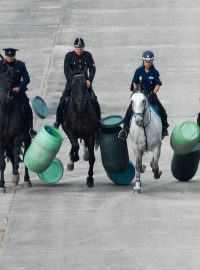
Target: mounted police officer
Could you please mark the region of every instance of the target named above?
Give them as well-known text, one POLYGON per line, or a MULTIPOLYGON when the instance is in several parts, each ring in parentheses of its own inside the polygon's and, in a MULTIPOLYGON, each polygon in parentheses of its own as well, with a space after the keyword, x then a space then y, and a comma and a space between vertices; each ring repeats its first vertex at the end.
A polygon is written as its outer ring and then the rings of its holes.
POLYGON ((63 112, 68 104, 69 99, 71 92, 71 86, 73 75, 77 75, 82 73, 84 72, 89 93, 90 93, 93 99, 98 119, 99 122, 100 118, 100 107, 95 94, 92 88, 92 84, 96 71, 95 63, 93 59, 92 54, 89 52, 84 50, 85 46, 84 40, 80 37, 75 39, 74 44, 74 50, 69 52, 65 55, 64 64, 64 73, 67 81, 66 84, 65 89, 60 99, 60 102, 57 109, 56 118, 56 122, 54 123, 54 127, 59 128, 60 125, 63 121, 63 112))
MULTIPOLYGON (((145 51, 142 56, 143 63, 142 66, 137 69, 136 70, 132 80, 131 87, 130 91, 133 91, 139 87, 139 85, 149 98, 151 104, 156 105, 156 106, 161 117, 162 125, 162 137, 164 137, 168 135, 168 131, 167 129, 169 125, 167 121, 167 115, 165 110, 158 98, 157 93, 162 83, 160 79, 160 75, 158 71, 154 66, 153 63, 154 59, 154 55, 152 51, 145 51)), ((130 104, 124 118, 124 126, 123 128, 120 132, 118 137, 125 140, 127 138, 129 131, 130 126, 130 122, 132 115, 132 104, 130 104)))
POLYGON ((0 72, 6 72, 9 67, 10 71, 10 79, 12 83, 14 86, 12 90, 16 95, 16 99, 20 104, 22 113, 29 129, 29 133, 32 138, 36 135, 36 131, 33 130, 33 117, 32 110, 30 106, 28 96, 27 98, 26 91, 28 90, 27 86, 30 82, 30 78, 24 62, 21 61, 16 59, 16 51, 18 51, 18 49, 10 48, 6 48, 2 50, 6 51, 5 52, 5 57, 0 62, 0 72))

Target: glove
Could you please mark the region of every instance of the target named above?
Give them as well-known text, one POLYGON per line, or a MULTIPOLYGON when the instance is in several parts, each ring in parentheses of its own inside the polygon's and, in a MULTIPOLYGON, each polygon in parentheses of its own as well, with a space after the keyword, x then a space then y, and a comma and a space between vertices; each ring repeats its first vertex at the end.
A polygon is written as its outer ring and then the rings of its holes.
POLYGON ((154 97, 155 94, 152 90, 148 96, 150 100, 151 99, 154 97))

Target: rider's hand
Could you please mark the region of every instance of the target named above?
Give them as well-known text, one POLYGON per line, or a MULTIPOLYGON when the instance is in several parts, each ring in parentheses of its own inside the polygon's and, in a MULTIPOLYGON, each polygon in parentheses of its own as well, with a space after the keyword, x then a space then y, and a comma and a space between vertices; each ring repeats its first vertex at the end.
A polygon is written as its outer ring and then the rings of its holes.
POLYGON ((13 92, 18 93, 20 92, 20 88, 18 87, 14 87, 12 90, 13 92))
POLYGON ((149 95, 149 98, 153 98, 155 94, 152 90, 149 95))
POLYGON ((87 87, 90 88, 91 88, 91 82, 88 80, 86 80, 87 87))

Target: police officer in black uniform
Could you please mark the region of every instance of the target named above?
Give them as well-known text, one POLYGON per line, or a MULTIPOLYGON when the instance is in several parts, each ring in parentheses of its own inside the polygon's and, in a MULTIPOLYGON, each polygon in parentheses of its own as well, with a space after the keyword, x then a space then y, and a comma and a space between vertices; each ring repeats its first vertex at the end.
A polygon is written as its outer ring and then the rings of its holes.
POLYGON ((84 40, 81 38, 76 38, 74 42, 74 50, 69 52, 65 55, 64 64, 64 73, 67 81, 66 84, 65 89, 60 99, 60 101, 59 105, 57 109, 56 118, 56 122, 54 123, 54 127, 59 128, 60 125, 63 121, 63 110, 66 109, 67 104, 68 106, 69 97, 71 93, 71 87, 72 79, 73 75, 81 74, 84 70, 85 73, 88 90, 92 96, 94 103, 98 119, 99 121, 100 119, 100 107, 95 94, 92 88, 92 84, 96 71, 95 63, 93 59, 92 54, 89 52, 84 50, 85 46, 84 40))
MULTIPOLYGON (((162 83, 160 79, 160 75, 158 71, 154 66, 153 63, 154 59, 154 55, 153 52, 149 51, 145 51, 142 56, 143 64, 142 66, 137 69, 136 70, 132 80, 131 89, 129 90, 133 91, 138 88, 139 84, 141 87, 145 92, 148 96, 151 103, 152 104, 157 106, 159 114, 160 114, 162 123, 162 137, 164 137, 168 135, 168 131, 167 129, 169 125, 167 121, 167 115, 165 110, 158 98, 157 93, 162 83)), ((132 105, 130 104, 126 113, 124 120, 124 126, 122 130, 120 132, 118 137, 121 139, 126 139, 128 135, 130 126, 130 121, 132 114, 132 105)))
POLYGON ((5 57, 0 62, 0 72, 6 72, 9 67, 10 71, 10 79, 12 83, 14 86, 12 90, 14 93, 15 91, 17 101, 20 103, 23 116, 24 116, 24 119, 27 123, 28 128, 29 126, 29 133, 32 138, 36 135, 36 131, 33 130, 33 117, 32 110, 30 106, 28 96, 27 98, 26 91, 28 90, 27 86, 30 82, 30 78, 24 62, 20 61, 15 58, 17 49, 11 48, 6 48, 2 50, 6 51, 5 52, 5 57))

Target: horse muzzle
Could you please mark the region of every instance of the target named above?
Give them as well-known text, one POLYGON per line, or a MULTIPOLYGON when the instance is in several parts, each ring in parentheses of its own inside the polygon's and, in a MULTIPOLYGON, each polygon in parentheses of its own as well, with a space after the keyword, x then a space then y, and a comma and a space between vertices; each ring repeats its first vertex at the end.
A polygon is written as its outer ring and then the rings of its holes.
POLYGON ((136 125, 140 126, 141 128, 143 125, 143 119, 140 115, 136 115, 135 117, 135 121, 136 125))

